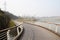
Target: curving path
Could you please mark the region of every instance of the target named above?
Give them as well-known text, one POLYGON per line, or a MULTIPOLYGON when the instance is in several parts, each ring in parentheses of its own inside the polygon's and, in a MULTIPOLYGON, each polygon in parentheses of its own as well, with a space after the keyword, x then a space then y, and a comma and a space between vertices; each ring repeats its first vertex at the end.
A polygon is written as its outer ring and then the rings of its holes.
POLYGON ((60 40, 60 37, 59 37, 53 33, 43 28, 29 24, 25 23, 23 23, 24 30, 23 34, 19 37, 19 40, 60 40))

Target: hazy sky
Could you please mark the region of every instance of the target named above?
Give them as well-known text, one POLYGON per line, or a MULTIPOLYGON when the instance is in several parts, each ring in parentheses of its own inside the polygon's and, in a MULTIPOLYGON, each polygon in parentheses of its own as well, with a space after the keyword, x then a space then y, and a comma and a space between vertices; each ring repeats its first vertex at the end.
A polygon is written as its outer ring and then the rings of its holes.
MULTIPOLYGON (((6 10, 14 14, 14 15, 21 16, 34 16, 38 17, 51 16, 60 16, 60 0, 6 0, 6 10)), ((0 9, 1 7, 4 11, 5 7, 4 4, 5 0, 0 0, 0 9)))

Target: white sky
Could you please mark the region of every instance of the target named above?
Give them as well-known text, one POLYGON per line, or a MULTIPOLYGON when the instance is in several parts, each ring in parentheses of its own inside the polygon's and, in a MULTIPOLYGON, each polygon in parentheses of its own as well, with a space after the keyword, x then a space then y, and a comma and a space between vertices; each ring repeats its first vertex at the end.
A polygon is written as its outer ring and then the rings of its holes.
MULTIPOLYGON (((17 16, 33 16, 38 17, 51 16, 60 16, 60 0, 6 0, 6 10, 17 16)), ((5 0, 0 0, 0 8, 3 10, 5 10, 5 8, 4 4, 5 0)))

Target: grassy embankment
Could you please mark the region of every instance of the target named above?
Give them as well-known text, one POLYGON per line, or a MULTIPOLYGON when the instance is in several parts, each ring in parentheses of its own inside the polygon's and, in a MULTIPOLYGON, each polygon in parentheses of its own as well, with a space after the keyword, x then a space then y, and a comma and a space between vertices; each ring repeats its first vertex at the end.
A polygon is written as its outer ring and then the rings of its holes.
POLYGON ((15 24, 8 15, 6 15, 4 11, 0 10, 0 30, 7 29, 5 28, 13 27, 15 24))

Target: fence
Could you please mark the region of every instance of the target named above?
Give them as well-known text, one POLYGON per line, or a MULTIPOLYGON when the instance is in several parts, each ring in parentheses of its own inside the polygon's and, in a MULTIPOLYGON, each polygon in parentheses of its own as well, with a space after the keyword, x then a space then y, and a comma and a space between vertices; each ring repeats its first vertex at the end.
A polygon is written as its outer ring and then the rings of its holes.
POLYGON ((0 40, 13 40, 17 39, 18 36, 22 33, 23 29, 22 27, 23 27, 21 23, 20 25, 13 27, 2 30, 0 30, 0 40))

